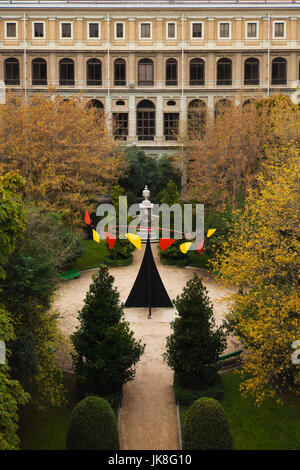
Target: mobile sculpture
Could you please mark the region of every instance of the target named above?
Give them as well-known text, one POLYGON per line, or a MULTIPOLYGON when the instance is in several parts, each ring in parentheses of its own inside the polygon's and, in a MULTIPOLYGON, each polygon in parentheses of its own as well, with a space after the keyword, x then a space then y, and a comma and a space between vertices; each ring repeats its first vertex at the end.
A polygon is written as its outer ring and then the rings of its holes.
MULTIPOLYGON (((144 200, 140 205, 142 215, 139 222, 141 236, 131 233, 126 234, 127 239, 138 249, 141 250, 141 245, 142 241, 146 241, 146 246, 144 256, 138 273, 129 295, 125 303, 125 308, 140 307, 144 307, 148 308, 148 318, 151 318, 151 312, 152 308, 173 308, 173 305, 165 288, 155 263, 151 248, 151 241, 156 241, 151 230, 152 217, 151 210, 153 205, 149 200, 150 192, 146 186, 143 192, 144 200), (148 223, 144 225, 146 217, 148 219, 148 223)), ((100 243, 100 239, 99 235, 93 226, 88 212, 86 212, 84 221, 92 227, 93 239, 95 242, 100 243)), ((172 245, 176 240, 172 238, 160 238, 160 248, 163 251, 172 245)), ((116 235, 106 232, 105 235, 109 248, 112 250, 116 240, 116 235)), ((187 253, 192 243, 190 242, 184 242, 179 247, 183 253, 187 253)), ((204 240, 197 245, 197 251, 200 255, 204 246, 204 240)), ((209 229, 205 238, 212 236, 216 229, 209 229)), ((165 229, 156 227, 156 231, 165 229)))
POLYGON ((165 288, 158 272, 151 249, 150 236, 148 236, 144 256, 136 279, 130 293, 125 303, 125 307, 129 308, 134 307, 148 307, 148 318, 151 318, 151 309, 154 308, 161 307, 172 308, 173 305, 165 288))

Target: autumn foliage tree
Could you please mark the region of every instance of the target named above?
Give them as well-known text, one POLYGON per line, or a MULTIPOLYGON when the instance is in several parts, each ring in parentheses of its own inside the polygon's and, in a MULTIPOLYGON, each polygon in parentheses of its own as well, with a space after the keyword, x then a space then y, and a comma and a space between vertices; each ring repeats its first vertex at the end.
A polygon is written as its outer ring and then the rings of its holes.
POLYGON ((258 177, 258 187, 250 191, 245 203, 245 210, 234 224, 222 254, 213 264, 224 284, 244 287, 244 294, 233 294, 229 297, 231 308, 227 318, 228 324, 247 348, 242 370, 244 379, 241 386, 242 392, 254 394, 258 404, 266 397, 280 397, 281 392, 289 389, 295 392, 300 383, 300 368, 292 363, 292 343, 300 337, 299 287, 298 283, 300 263, 299 200, 299 146, 293 144, 273 152, 273 162, 268 163, 258 177))
MULTIPOLYGON (((227 205, 234 207, 239 207, 249 189, 256 185, 256 177, 272 149, 285 145, 292 140, 297 141, 300 136, 300 128, 299 123, 300 113, 297 107, 286 96, 275 96, 270 99, 262 100, 258 102, 251 101, 244 105, 231 103, 218 108, 215 118, 208 119, 205 126, 198 130, 196 125, 189 126, 190 130, 186 147, 186 156, 188 168, 188 185, 187 196, 191 199, 197 200, 205 204, 206 208, 220 211, 225 210, 227 205)), ((191 119, 196 119, 194 113, 191 119)))
POLYGON ((25 100, 23 96, 8 94, 6 104, 0 104, 0 167, 6 171, 11 170, 17 170, 27 180, 23 190, 24 201, 34 201, 45 208, 62 212, 68 222, 74 224, 81 218, 84 211, 89 208, 89 203, 97 193, 107 191, 119 174, 123 164, 123 157, 121 149, 111 136, 105 124, 105 116, 94 108, 88 108, 85 100, 80 96, 64 100, 61 96, 55 95, 51 92, 47 94, 38 94, 25 100))

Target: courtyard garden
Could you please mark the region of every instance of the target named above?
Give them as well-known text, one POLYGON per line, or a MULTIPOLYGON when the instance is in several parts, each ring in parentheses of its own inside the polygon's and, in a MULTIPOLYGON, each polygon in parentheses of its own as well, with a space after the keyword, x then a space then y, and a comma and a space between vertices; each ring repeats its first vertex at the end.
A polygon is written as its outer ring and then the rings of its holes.
MULTIPOLYGON (((183 450, 244 450, 300 450, 299 342, 300 336, 299 287, 297 283, 299 272, 299 108, 282 95, 251 103, 245 109, 239 105, 224 109, 215 119, 189 129, 184 154, 186 170, 183 188, 178 162, 166 156, 152 158, 136 147, 129 147, 111 138, 104 117, 88 109, 80 96, 66 101, 56 95, 39 95, 26 100, 10 94, 0 109, 0 347, 0 450, 16 449, 180 450, 180 428, 183 450), (172 303, 167 307, 152 308, 151 320, 146 304, 124 308, 146 252, 145 246, 118 237, 121 224, 120 196, 127 195, 127 205, 139 202, 145 183, 150 187, 152 201, 181 209, 184 204, 205 203, 204 238, 196 250, 183 249, 193 240, 192 230, 184 232, 184 217, 181 221, 182 239, 171 238, 177 228, 174 213, 170 214, 169 248, 162 243, 164 227, 160 217, 160 240, 152 244, 148 256, 172 303), (106 237, 97 233, 97 208, 102 200, 111 202, 115 215, 113 234, 108 232, 111 219, 106 220, 106 237), (223 356, 237 351, 242 354, 229 370, 223 356), (177 404, 180 408, 180 423, 177 414, 177 404), (73 271, 75 276, 63 276, 73 271)), ((146 294, 150 284, 145 281, 140 290, 146 294)))

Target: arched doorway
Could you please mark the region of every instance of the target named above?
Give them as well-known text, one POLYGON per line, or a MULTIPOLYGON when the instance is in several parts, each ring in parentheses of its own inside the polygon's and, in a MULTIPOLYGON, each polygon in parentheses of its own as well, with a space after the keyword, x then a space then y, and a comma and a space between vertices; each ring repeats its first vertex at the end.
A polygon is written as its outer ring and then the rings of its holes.
POLYGON ((188 110, 188 132, 190 136, 204 135, 203 134, 205 130, 206 120, 206 106, 205 102, 199 99, 195 99, 189 103, 188 110))

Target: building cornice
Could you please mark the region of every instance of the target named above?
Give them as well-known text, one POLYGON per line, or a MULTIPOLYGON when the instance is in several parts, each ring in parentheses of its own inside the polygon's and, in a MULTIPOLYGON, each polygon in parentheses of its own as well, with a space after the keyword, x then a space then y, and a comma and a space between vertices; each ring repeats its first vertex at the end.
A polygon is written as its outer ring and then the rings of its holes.
POLYGON ((214 10, 260 10, 296 10, 300 8, 300 0, 288 0, 284 1, 272 0, 258 0, 254 1, 240 0, 229 0, 222 2, 215 0, 198 1, 188 0, 146 0, 142 1, 132 0, 114 0, 110 1, 100 0, 88 0, 84 1, 72 0, 13 0, 0 0, 0 10, 72 10, 89 10, 122 11, 142 11, 149 10, 170 11, 174 10, 187 11, 214 10))

